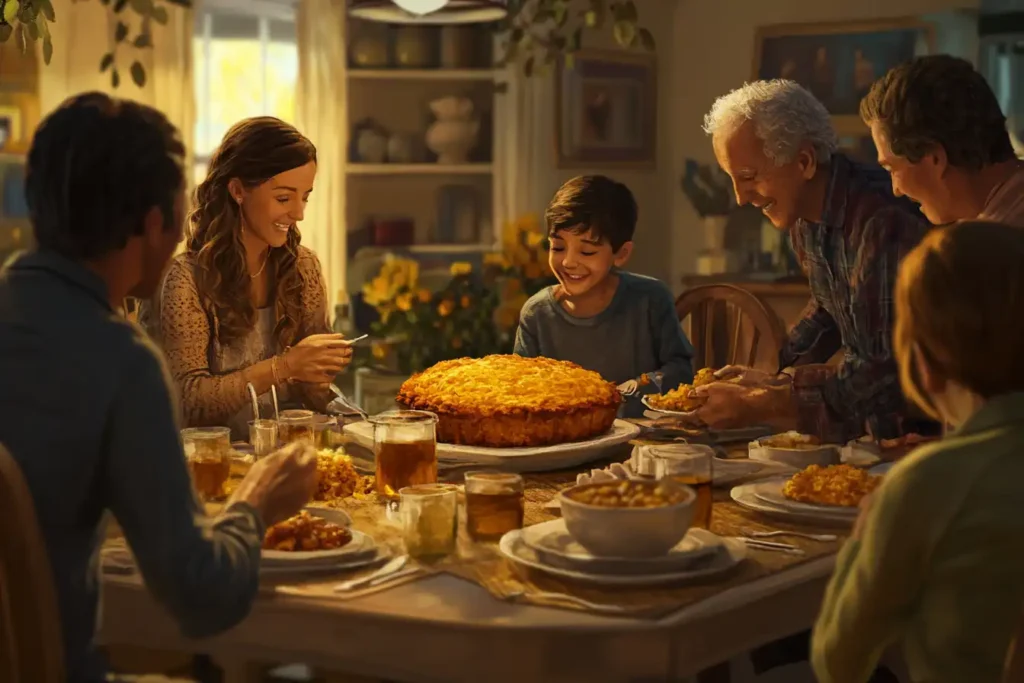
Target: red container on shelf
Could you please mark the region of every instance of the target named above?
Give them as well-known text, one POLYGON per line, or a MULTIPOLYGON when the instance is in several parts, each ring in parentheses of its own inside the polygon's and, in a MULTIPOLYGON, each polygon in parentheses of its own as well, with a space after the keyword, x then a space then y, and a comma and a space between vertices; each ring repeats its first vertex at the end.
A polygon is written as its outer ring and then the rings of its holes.
POLYGON ((375 219, 373 222, 372 239, 374 246, 385 247, 397 247, 408 246, 414 243, 415 236, 414 221, 408 218, 393 218, 389 219, 375 219))

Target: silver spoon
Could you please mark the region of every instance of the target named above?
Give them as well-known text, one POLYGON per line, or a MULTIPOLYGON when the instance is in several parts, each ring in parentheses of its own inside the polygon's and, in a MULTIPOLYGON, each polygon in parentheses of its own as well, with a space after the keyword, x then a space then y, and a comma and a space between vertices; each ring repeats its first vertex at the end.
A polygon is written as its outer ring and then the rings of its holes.
POLYGON ((364 577, 357 579, 342 582, 334 586, 334 592, 346 592, 372 583, 376 580, 397 572, 403 568, 408 561, 409 555, 400 555, 390 560, 374 572, 364 577))
POLYGON ((250 381, 246 386, 250 396, 252 404, 253 416, 254 421, 260 419, 258 398, 253 384, 250 381))
POLYGON ((341 343, 347 346, 350 346, 364 339, 368 338, 369 334, 364 334, 360 336, 352 339, 346 339, 341 341, 341 343))
POLYGON ((279 420, 278 398, 275 385, 271 385, 271 391, 272 401, 274 413, 274 417, 275 421, 279 420))
POLYGON ((824 542, 830 542, 838 540, 838 536, 831 534, 819 534, 779 530, 774 531, 758 532, 750 532, 745 535, 750 538, 766 538, 782 536, 789 536, 803 538, 824 542))
POLYGON ((343 391, 332 382, 329 386, 330 390, 334 393, 339 401, 344 407, 348 408, 357 413, 364 419, 368 419, 368 415, 365 411, 346 396, 343 391))
POLYGON ((525 596, 533 598, 539 601, 547 600, 556 602, 560 601, 566 603, 574 604, 597 612, 619 613, 624 611, 623 607, 615 605, 596 603, 580 598, 570 594, 550 592, 537 592, 528 594, 524 591, 519 591, 505 595, 505 599, 512 600, 525 596))

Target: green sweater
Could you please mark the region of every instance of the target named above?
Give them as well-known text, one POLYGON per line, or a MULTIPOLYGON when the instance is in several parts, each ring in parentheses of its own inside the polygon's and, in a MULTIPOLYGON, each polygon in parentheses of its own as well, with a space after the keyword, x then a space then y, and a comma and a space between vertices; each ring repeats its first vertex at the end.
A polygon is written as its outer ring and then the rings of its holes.
POLYGON ((934 683, 999 683, 1010 640, 1024 613, 1024 392, 1000 396, 988 402, 952 436, 914 452, 892 468, 876 493, 859 541, 851 539, 841 550, 812 636, 812 665, 821 683, 865 683, 887 646, 902 638, 912 681, 934 683))

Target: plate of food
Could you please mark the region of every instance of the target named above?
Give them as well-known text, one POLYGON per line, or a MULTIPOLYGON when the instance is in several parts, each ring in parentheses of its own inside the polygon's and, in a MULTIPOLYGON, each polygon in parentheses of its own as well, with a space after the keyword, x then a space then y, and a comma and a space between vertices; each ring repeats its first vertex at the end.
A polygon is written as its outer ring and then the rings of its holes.
POLYGON ((781 477, 732 488, 731 497, 740 505, 759 511, 819 521, 827 520, 851 523, 857 516, 860 502, 880 484, 882 476, 846 464, 823 467, 812 465, 786 479, 781 477))
POLYGON ((275 566, 301 564, 306 565, 333 565, 374 557, 376 553, 376 545, 371 537, 347 526, 350 521, 348 515, 341 511, 323 508, 307 508, 290 518, 268 528, 264 537, 262 563, 268 566, 275 566))
POLYGON ((714 382, 714 370, 706 368, 697 371, 692 384, 683 384, 662 394, 646 394, 641 399, 642 404, 655 413, 683 417, 692 418, 694 412, 703 403, 702 399, 691 397, 691 392, 697 387, 714 382))
MULTIPOLYGON (((480 358, 464 358, 441 362, 405 381, 395 399, 403 407, 437 414, 437 453, 439 460, 496 465, 512 471, 537 471, 574 466, 607 456, 608 450, 635 438, 641 429, 628 421, 615 419, 623 399, 614 385, 598 375, 571 362, 542 358, 527 358, 514 355, 493 355, 480 358)), ((361 447, 373 449, 373 425, 366 421, 345 425, 345 432, 361 447)))
POLYGON ((822 443, 817 437, 793 431, 789 431, 754 440, 747 446, 750 459, 775 462, 798 468, 803 468, 813 464, 822 466, 837 465, 841 460, 840 448, 836 445, 822 443))

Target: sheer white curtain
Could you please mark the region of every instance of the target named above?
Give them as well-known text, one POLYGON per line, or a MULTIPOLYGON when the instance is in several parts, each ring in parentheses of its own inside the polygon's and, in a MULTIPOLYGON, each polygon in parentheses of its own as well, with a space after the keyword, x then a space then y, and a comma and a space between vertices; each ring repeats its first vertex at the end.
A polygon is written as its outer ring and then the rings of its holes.
MULTIPOLYGON (((116 91, 111 86, 111 73, 99 71, 100 59, 109 51, 116 21, 107 7, 98 2, 76 2, 72 0, 52 0, 57 20, 50 25, 54 48, 51 64, 40 67, 39 86, 41 110, 44 116, 70 95, 86 91, 99 90, 118 97, 135 100, 160 109, 179 130, 188 151, 187 174, 191 180, 192 154, 195 120, 192 50, 193 42, 193 11, 165 3, 169 18, 166 25, 152 24, 153 48, 137 49, 126 44, 119 47, 120 85, 116 91), (146 69, 147 78, 144 88, 137 88, 127 71, 133 60, 139 60, 146 69)), ((130 9, 125 9, 126 15, 138 21, 130 9)), ((132 25, 133 37, 138 23, 132 25)))
POLYGON ((348 129, 345 32, 346 0, 301 0, 298 5, 297 26, 299 73, 296 103, 297 128, 317 146, 318 165, 315 190, 307 209, 302 226, 302 243, 316 252, 324 269, 331 311, 345 285, 347 250, 346 225, 346 168, 348 129))
POLYGON ((551 162, 552 80, 546 77, 525 77, 517 64, 509 68, 507 92, 497 98, 495 128, 502 133, 496 136, 497 185, 495 195, 495 213, 499 228, 507 222, 530 213, 541 215, 550 197, 544 196, 546 189, 540 185, 548 177, 551 162))

